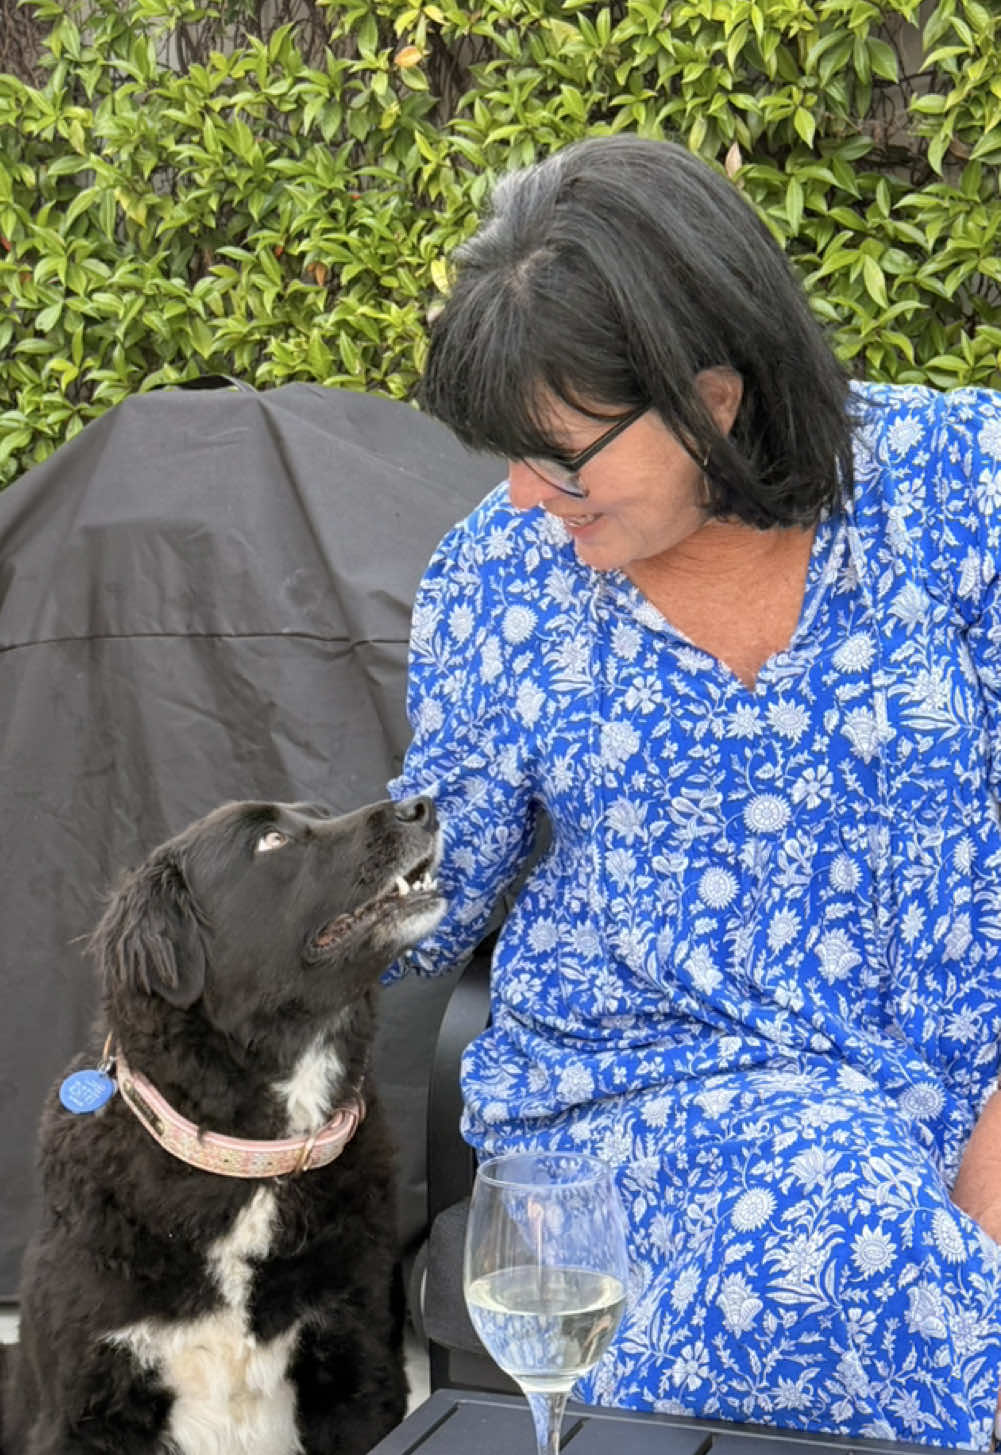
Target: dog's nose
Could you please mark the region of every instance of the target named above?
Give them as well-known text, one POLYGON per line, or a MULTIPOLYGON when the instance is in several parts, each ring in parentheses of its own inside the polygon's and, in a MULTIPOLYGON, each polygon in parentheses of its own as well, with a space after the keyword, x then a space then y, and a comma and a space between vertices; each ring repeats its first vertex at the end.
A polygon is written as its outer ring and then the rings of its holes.
POLYGON ((419 823, 430 832, 436 828, 437 822, 435 808, 433 800, 424 794, 400 801, 395 806, 395 815, 399 821, 407 823, 419 823))

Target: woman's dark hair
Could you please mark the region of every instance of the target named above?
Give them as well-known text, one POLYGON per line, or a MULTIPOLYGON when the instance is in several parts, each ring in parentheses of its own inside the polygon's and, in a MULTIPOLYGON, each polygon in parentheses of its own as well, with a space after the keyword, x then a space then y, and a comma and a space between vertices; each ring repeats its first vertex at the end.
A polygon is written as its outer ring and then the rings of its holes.
POLYGON ((545 398, 556 398, 598 420, 647 401, 695 458, 705 461, 711 507, 719 516, 736 517, 760 527, 811 522, 851 487, 851 418, 848 381, 780 248, 733 184, 678 145, 623 135, 584 140, 500 181, 481 229, 457 251, 455 286, 432 328, 428 366, 419 401, 470 446, 512 458, 566 455, 566 445, 546 432, 545 398), (711 366, 730 366, 743 380, 743 398, 730 437, 721 436, 693 386, 696 374, 711 366))

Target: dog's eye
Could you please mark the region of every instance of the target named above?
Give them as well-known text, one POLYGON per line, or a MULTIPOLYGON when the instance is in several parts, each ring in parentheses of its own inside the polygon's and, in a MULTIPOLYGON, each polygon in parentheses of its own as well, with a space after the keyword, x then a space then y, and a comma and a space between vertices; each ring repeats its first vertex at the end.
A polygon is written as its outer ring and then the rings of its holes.
POLYGON ((259 836, 255 846, 255 852, 268 852, 280 848, 289 842, 288 836, 277 829, 270 829, 259 836))

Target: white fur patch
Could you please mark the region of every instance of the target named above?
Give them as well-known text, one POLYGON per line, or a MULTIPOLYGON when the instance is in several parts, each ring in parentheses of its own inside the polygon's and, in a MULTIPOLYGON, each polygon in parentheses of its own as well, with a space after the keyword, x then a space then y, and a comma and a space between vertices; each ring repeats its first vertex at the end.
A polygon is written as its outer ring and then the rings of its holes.
POLYGON ((297 1325, 267 1343, 261 1343, 248 1331, 247 1300, 252 1274, 248 1259, 266 1256, 274 1233, 275 1198, 272 1190, 260 1187, 235 1220, 232 1229, 209 1249, 208 1265, 227 1307, 192 1321, 168 1324, 154 1320, 143 1320, 107 1336, 109 1341, 129 1348, 140 1364, 156 1372, 175 1397, 166 1433, 180 1455, 298 1455, 302 1448, 296 1428, 294 1391, 285 1374, 298 1333, 297 1325))
POLYGON ((338 1098, 346 1068, 334 1047, 326 1039, 318 1038, 301 1056, 288 1080, 273 1087, 277 1095, 285 1102, 289 1117, 288 1136, 305 1136, 319 1129, 329 1119, 338 1098))
MULTIPOLYGON (((435 905, 428 906, 421 910, 415 911, 405 908, 406 939, 401 940, 400 929, 400 917, 385 922, 373 936, 373 941, 377 944, 391 947, 391 953, 395 955, 408 946, 417 944, 431 933, 443 916, 447 907, 445 901, 441 900, 435 905)), ((406 907, 405 900, 401 902, 406 907)))
POLYGON ((271 1247, 276 1209, 275 1193, 270 1187, 261 1186, 237 1216, 229 1233, 212 1245, 208 1251, 208 1261, 224 1299, 233 1309, 245 1313, 251 1275, 248 1258, 265 1258, 271 1247))

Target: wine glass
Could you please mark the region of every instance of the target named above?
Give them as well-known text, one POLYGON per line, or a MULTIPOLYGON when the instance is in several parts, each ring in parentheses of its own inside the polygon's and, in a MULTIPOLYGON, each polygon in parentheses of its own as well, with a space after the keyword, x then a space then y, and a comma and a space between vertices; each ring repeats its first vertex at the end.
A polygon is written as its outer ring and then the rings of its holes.
POLYGON ((529 1152, 508 1155, 484 1162, 476 1173, 467 1225, 463 1274, 466 1303, 476 1332, 495 1362, 517 1382, 527 1398, 534 1420, 538 1455, 559 1455, 560 1429, 568 1396, 575 1380, 598 1362, 617 1328, 625 1303, 628 1267, 624 1217, 610 1167, 590 1155, 572 1152, 529 1152))

